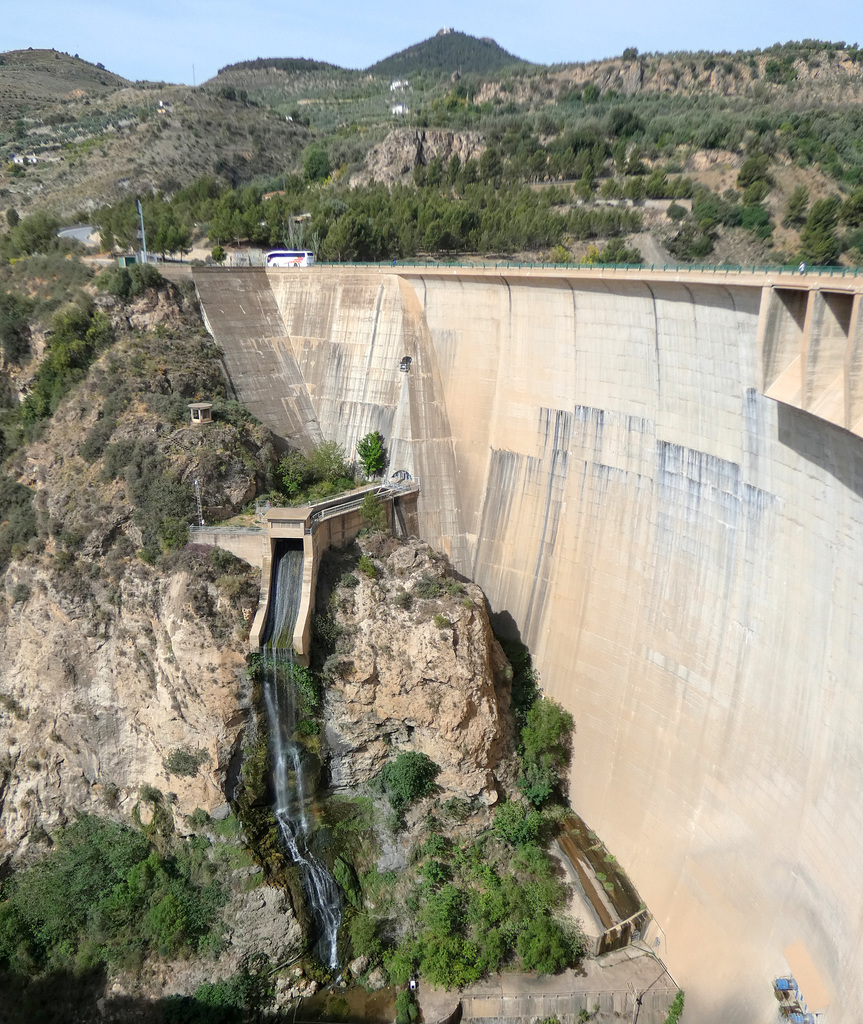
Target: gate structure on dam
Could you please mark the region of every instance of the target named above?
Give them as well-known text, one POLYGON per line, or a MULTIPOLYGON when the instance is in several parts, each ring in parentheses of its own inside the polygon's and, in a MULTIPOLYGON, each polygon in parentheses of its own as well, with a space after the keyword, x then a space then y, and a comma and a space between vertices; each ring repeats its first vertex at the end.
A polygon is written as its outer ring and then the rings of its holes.
POLYGON ((485 589, 498 629, 529 644, 546 691, 572 711, 576 721, 571 786, 572 805, 626 869, 661 927, 657 951, 687 994, 687 1015, 699 1021, 771 1022, 778 1010, 775 981, 799 973, 801 1003, 848 1024, 863 1020, 863 728, 863 689, 857 682, 863 655, 863 333, 860 278, 837 276, 583 269, 381 268, 317 267, 302 271, 195 270, 195 283, 236 393, 274 431, 307 449, 326 436, 350 449, 371 429, 385 435, 393 466, 423 480, 417 508, 420 533, 485 589))

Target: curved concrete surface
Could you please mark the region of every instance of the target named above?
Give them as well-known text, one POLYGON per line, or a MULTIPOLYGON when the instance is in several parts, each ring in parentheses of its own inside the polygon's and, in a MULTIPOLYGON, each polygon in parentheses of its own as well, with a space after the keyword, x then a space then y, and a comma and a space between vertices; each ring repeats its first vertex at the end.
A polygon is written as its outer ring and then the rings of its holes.
POLYGON ((789 972, 782 950, 802 940, 831 997, 830 1021, 863 1020, 863 801, 863 685, 863 441, 805 410, 816 404, 835 423, 854 413, 856 398, 859 296, 853 283, 795 281, 803 295, 764 277, 630 274, 317 270, 309 273, 211 270, 194 275, 207 316, 241 396, 273 428, 283 433, 301 423, 304 437, 334 436, 350 449, 367 430, 380 429, 390 442, 393 467, 421 477, 420 519, 423 535, 483 586, 502 627, 518 634, 533 650, 545 690, 572 710, 577 722, 571 792, 573 804, 624 865, 666 934, 659 952, 687 994, 687 1016, 696 1021, 768 1022, 776 1017, 771 978, 789 972), (225 297, 232 290, 268 316, 251 345, 225 297), (398 372, 402 355, 413 357, 409 374, 398 372), (782 402, 764 395, 778 386, 782 402))

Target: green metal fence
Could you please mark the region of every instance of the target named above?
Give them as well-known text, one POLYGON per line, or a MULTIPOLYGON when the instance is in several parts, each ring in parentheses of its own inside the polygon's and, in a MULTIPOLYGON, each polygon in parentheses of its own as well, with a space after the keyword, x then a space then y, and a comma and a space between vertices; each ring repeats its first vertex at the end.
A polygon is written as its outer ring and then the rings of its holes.
POLYGON ((807 266, 801 271, 799 265, 783 265, 689 264, 676 264, 570 263, 560 264, 544 262, 497 261, 474 261, 470 262, 403 259, 396 261, 361 262, 341 263, 317 261, 316 266, 330 267, 397 268, 417 268, 433 270, 461 269, 466 270, 548 269, 569 270, 640 270, 682 273, 741 274, 758 273, 804 277, 812 275, 851 277, 863 276, 863 267, 823 266, 807 266))

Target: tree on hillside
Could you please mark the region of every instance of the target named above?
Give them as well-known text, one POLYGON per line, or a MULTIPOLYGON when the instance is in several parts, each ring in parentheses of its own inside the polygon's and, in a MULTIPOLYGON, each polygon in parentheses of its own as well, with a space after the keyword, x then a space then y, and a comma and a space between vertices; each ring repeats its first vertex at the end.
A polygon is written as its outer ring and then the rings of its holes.
POLYGON ((345 452, 344 448, 336 441, 321 441, 312 451, 307 461, 316 479, 331 483, 350 476, 350 471, 346 463, 345 452))
POLYGON ((0 293, 0 347, 5 363, 19 363, 29 352, 29 318, 33 305, 26 297, 13 292, 0 293))
POLYGON ((841 218, 844 223, 852 227, 859 227, 863 226, 863 188, 858 188, 846 199, 842 206, 841 213, 841 218))
POLYGON ((387 517, 386 510, 381 500, 374 493, 370 492, 365 495, 360 507, 360 513, 363 518, 368 524, 370 529, 374 531, 384 531, 387 527, 387 517))
POLYGON ((423 753, 414 751, 402 751, 395 759, 383 767, 382 778, 391 805, 397 810, 401 810, 418 799, 432 791, 435 779, 440 771, 439 766, 423 753))
POLYGON ((383 437, 379 431, 372 431, 358 441, 356 448, 364 474, 369 477, 376 477, 385 469, 387 462, 387 452, 383 437))
POLYGON ((525 725, 521 732, 521 771, 517 783, 524 797, 536 806, 540 806, 563 780, 569 760, 573 722, 572 716, 549 698, 535 702, 527 713, 525 725))
POLYGON ((330 164, 327 152, 321 145, 315 145, 310 147, 305 151, 303 159, 303 166, 305 178, 309 181, 319 181, 327 178, 330 172, 330 164))
POLYGON ((819 266, 826 266, 835 262, 841 251, 841 243, 835 231, 838 224, 841 202, 837 195, 814 202, 801 233, 801 246, 800 257, 803 261, 819 266))
POLYGON ((787 227, 800 227, 806 222, 809 200, 809 189, 803 185, 797 185, 791 193, 782 224, 787 227))

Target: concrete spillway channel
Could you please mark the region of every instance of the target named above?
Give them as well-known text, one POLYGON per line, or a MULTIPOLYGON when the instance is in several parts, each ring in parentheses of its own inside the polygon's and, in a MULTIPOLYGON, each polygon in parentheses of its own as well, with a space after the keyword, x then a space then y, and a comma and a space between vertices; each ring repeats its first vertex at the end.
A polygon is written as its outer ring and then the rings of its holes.
POLYGON ((556 842, 557 854, 563 858, 571 879, 584 898, 581 902, 581 921, 594 956, 623 948, 647 933, 652 918, 629 879, 599 839, 576 814, 571 814, 563 824, 561 833, 556 842))
POLYGON ((858 682, 863 656, 863 278, 845 275, 580 269, 316 267, 307 271, 195 271, 199 296, 237 393, 274 432, 333 438, 350 450, 371 429, 398 436, 400 466, 423 483, 416 507, 417 531, 485 590, 497 627, 530 646, 545 691, 575 715, 571 803, 616 855, 653 914, 660 953, 687 994, 687 1013, 699 1020, 761 1024, 776 1016, 772 981, 793 971, 785 952, 801 943, 829 998, 831 1022, 863 1021, 863 803, 863 691, 858 682))

